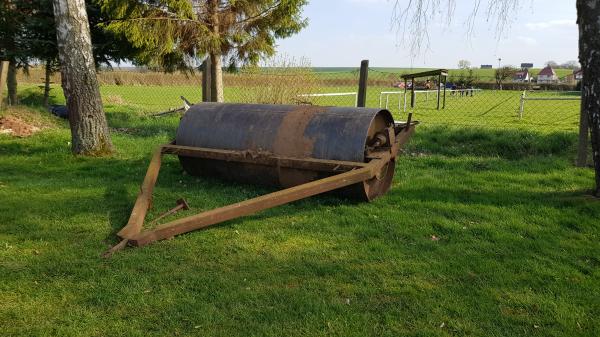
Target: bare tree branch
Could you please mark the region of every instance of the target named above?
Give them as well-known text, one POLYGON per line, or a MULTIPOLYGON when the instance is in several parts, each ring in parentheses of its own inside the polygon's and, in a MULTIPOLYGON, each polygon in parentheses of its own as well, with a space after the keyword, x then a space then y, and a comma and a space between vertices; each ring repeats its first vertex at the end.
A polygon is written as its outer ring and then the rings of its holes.
MULTIPOLYGON (((438 19, 445 18, 446 25, 450 25, 456 9, 456 0, 406 0, 408 1, 395 0, 391 19, 392 23, 392 27, 400 39, 400 43, 408 45, 410 54, 412 59, 429 49, 430 42, 429 35, 429 27, 438 19)), ((467 35, 471 36, 474 31, 475 22, 480 10, 483 1, 487 2, 486 15, 487 21, 495 26, 496 37, 497 41, 508 28, 512 22, 512 14, 516 13, 522 0, 472 0, 473 9, 467 18, 465 23, 467 35)))

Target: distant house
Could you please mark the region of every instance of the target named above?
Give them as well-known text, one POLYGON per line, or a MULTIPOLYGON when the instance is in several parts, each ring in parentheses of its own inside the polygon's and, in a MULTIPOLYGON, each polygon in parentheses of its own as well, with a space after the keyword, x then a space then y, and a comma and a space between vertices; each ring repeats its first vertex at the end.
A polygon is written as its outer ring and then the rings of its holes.
POLYGON ((554 70, 551 66, 546 66, 546 67, 542 69, 539 73, 537 77, 537 83, 541 84, 548 83, 556 83, 558 80, 558 76, 557 76, 555 71, 554 70))
POLYGON ((487 64, 483 64, 479 67, 482 69, 491 69, 493 68, 492 65, 487 64))
POLYGON ((565 82, 570 84, 574 84, 582 80, 583 76, 582 70, 580 69, 575 69, 572 73, 565 76, 565 82))
POLYGON ((533 63, 521 63, 521 68, 524 69, 533 68, 533 63))
POLYGON ((528 69, 526 68, 525 68, 520 71, 516 72, 513 78, 513 81, 516 82, 530 82, 531 80, 530 74, 528 69))

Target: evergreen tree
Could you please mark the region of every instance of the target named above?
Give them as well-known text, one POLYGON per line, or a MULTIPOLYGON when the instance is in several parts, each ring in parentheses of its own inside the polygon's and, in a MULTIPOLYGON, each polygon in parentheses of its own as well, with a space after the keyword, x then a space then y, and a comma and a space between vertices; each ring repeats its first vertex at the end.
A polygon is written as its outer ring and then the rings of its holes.
POLYGON ((22 53, 26 54, 31 58, 39 61, 44 64, 45 71, 44 82, 44 91, 43 104, 47 107, 49 103, 50 83, 50 78, 53 73, 59 70, 58 55, 54 17, 51 0, 37 0, 30 1, 25 4, 29 8, 23 8, 27 14, 27 18, 23 24, 23 48, 22 53))
POLYGON ((106 26, 107 30, 123 36, 142 52, 136 58, 137 62, 159 67, 167 71, 177 69, 189 69, 189 59, 207 56, 211 58, 212 101, 224 101, 223 93, 222 76, 223 58, 227 57, 242 64, 255 64, 263 57, 274 55, 276 39, 285 38, 298 32, 307 25, 307 20, 302 17, 302 9, 308 0, 139 0, 133 1, 111 0, 100 0, 104 12, 112 19, 106 26))
POLYGON ((26 66, 28 62, 27 55, 23 52, 22 39, 23 25, 26 15, 22 7, 25 2, 21 0, 5 0, 0 3, 0 59, 9 61, 7 80, 8 104, 13 105, 17 104, 17 68, 20 66, 26 66))
MULTIPOLYGON (((50 76, 59 69, 56 34, 52 0, 6 0, 0 3, 0 59, 10 60, 8 85, 9 103, 16 103, 17 86, 16 77, 17 68, 27 68, 32 62, 44 64, 46 72, 45 77, 44 104, 48 105, 49 85, 50 76)), ((96 0, 87 0, 86 5, 92 38, 93 52, 96 68, 102 64, 110 66, 111 62, 116 63, 133 58, 138 51, 124 38, 120 38, 101 27, 108 21, 103 15, 96 0)))

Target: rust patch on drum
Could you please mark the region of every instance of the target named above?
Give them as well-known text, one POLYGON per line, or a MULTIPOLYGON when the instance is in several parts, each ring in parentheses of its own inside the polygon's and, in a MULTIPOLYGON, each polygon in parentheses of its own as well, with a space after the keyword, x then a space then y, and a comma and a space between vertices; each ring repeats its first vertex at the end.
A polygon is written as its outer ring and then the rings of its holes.
POLYGON ((277 132, 273 146, 273 152, 278 155, 301 158, 311 157, 315 139, 304 136, 306 127, 312 119, 315 114, 323 111, 323 107, 311 106, 300 106, 285 115, 277 132))

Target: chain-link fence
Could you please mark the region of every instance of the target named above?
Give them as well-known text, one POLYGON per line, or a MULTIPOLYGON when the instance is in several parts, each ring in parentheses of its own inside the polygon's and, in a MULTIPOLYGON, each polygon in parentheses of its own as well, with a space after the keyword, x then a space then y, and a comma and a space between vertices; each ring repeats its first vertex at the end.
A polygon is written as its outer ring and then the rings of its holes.
POLYGON ((368 105, 387 108, 400 118, 404 118, 411 111, 414 117, 425 124, 501 128, 523 128, 542 131, 576 130, 579 123, 580 93, 573 90, 572 86, 558 85, 541 87, 531 83, 513 82, 511 78, 499 82, 494 77, 449 76, 446 82, 437 83, 437 77, 417 79, 414 84, 409 81, 406 90, 399 74, 372 71, 369 75, 369 84, 368 105), (498 90, 501 84, 504 90, 498 90))
MULTIPOLYGON (((477 71, 451 72, 445 83, 438 83, 437 77, 415 79, 414 84, 409 81, 407 89, 401 76, 405 71, 385 71, 370 68, 367 85, 366 107, 388 108, 398 120, 405 119, 410 111, 414 118, 427 125, 461 126, 495 128, 522 128, 540 131, 576 131, 579 123, 580 93, 574 91, 574 85, 560 84, 540 86, 530 83, 516 82, 509 78, 499 82, 495 77, 477 76, 477 71)), ((223 74, 225 102, 280 104, 304 104, 330 106, 356 106, 358 98, 359 70, 349 68, 345 70, 317 69, 306 67, 274 67, 251 71, 245 70, 223 74)), ((128 110, 151 114, 178 108, 183 105, 182 97, 193 103, 201 101, 201 74, 167 74, 148 71, 125 70, 101 71, 98 76, 104 103, 107 109, 128 110)), ((56 103, 63 103, 58 76, 54 76, 52 94, 56 103)), ((41 84, 30 80, 28 90, 33 93, 42 94, 41 84)), ((40 77, 33 74, 28 79, 40 77)))
MULTIPOLYGON (((328 72, 317 72, 307 68, 283 68, 251 71, 241 71, 223 74, 224 97, 226 102, 243 103, 288 104, 303 104, 333 106, 356 106, 358 85, 358 71, 328 72)), ((201 101, 202 93, 201 84, 202 80, 200 74, 163 74, 159 77, 155 77, 156 73, 135 73, 118 71, 104 73, 100 75, 101 91, 105 105, 110 106, 128 106, 149 112, 157 112, 180 107, 182 103, 182 96, 192 103, 201 101)))

